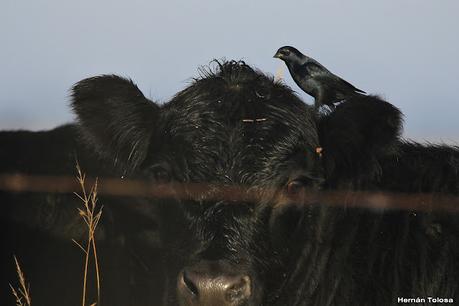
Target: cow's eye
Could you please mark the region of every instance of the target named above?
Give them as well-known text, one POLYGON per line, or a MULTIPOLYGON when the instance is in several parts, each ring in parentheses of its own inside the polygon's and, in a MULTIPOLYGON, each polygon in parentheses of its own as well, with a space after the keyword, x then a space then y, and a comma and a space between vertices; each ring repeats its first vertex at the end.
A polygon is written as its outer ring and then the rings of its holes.
POLYGON ((286 190, 288 195, 296 195, 300 193, 303 189, 305 186, 303 182, 299 180, 292 180, 294 181, 290 181, 287 185, 287 190, 286 190))
POLYGON ((162 183, 166 183, 171 181, 172 177, 170 172, 167 167, 160 165, 156 165, 151 167, 148 169, 148 174, 149 178, 155 181, 162 183))
POLYGON ((287 195, 292 196, 297 196, 302 192, 303 192, 305 188, 311 185, 311 184, 310 180, 303 178, 299 179, 297 179, 289 181, 286 186, 286 191, 287 195))

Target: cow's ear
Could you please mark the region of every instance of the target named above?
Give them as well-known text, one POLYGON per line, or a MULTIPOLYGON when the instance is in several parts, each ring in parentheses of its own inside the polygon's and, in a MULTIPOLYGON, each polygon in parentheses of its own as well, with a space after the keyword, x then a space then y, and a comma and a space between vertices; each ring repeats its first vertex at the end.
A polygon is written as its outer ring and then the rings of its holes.
POLYGON ((334 111, 319 119, 319 134, 324 165, 329 178, 350 178, 359 180, 364 179, 373 179, 380 174, 381 168, 379 162, 383 157, 395 153, 403 123, 402 113, 391 104, 382 100, 376 96, 362 96, 354 97, 336 107, 334 111))
POLYGON ((145 159, 155 128, 158 124, 159 106, 146 98, 134 83, 130 80, 113 75, 103 75, 82 80, 73 86, 71 96, 71 106, 76 114, 85 143, 89 144, 94 149, 103 157, 112 159, 115 164, 132 169, 136 167, 145 159))

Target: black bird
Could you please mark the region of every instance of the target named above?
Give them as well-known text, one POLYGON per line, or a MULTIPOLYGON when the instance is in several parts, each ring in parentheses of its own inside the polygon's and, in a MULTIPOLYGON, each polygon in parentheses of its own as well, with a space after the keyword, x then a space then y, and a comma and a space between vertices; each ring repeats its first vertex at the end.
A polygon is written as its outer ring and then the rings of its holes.
POLYGON ((298 86, 305 92, 315 98, 315 103, 316 107, 326 104, 333 108, 335 103, 346 99, 351 96, 365 94, 365 92, 355 87, 351 84, 331 72, 317 61, 303 54, 295 48, 290 46, 285 46, 278 49, 274 57, 283 60, 286 64, 292 77, 298 86))

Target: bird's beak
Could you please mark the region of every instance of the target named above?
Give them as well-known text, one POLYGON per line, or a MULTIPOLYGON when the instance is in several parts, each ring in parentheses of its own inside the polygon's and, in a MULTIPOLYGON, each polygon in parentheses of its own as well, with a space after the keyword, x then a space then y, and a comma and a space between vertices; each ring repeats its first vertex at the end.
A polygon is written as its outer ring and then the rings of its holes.
POLYGON ((281 54, 279 52, 275 52, 277 53, 272 57, 275 58, 279 58, 280 59, 281 58, 281 54))

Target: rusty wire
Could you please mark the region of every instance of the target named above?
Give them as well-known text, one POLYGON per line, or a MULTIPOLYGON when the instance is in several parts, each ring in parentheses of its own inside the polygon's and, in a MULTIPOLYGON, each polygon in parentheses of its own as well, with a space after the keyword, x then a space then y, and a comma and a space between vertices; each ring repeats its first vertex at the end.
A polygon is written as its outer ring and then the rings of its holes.
MULTIPOLYGON (((459 197, 454 195, 437 193, 408 193, 353 191, 338 191, 315 191, 303 193, 300 199, 292 199, 291 202, 302 203, 306 205, 320 203, 325 205, 334 206, 358 207, 379 210, 386 210, 390 209, 410 211, 441 212, 459 213, 459 197)), ((275 190, 260 190, 237 185, 229 186, 217 186, 213 184, 195 183, 180 183, 160 184, 139 180, 108 178, 101 178, 98 193, 102 195, 142 197, 154 198, 199 199, 204 195, 206 201, 219 201, 236 202, 240 201, 249 202, 257 202, 260 198, 260 194, 276 194, 275 190)), ((38 176, 19 174, 2 174, 0 178, 0 190, 13 192, 72 193, 80 187, 74 177, 66 176, 38 176)), ((94 179, 88 178, 87 184, 93 184, 94 179)))

